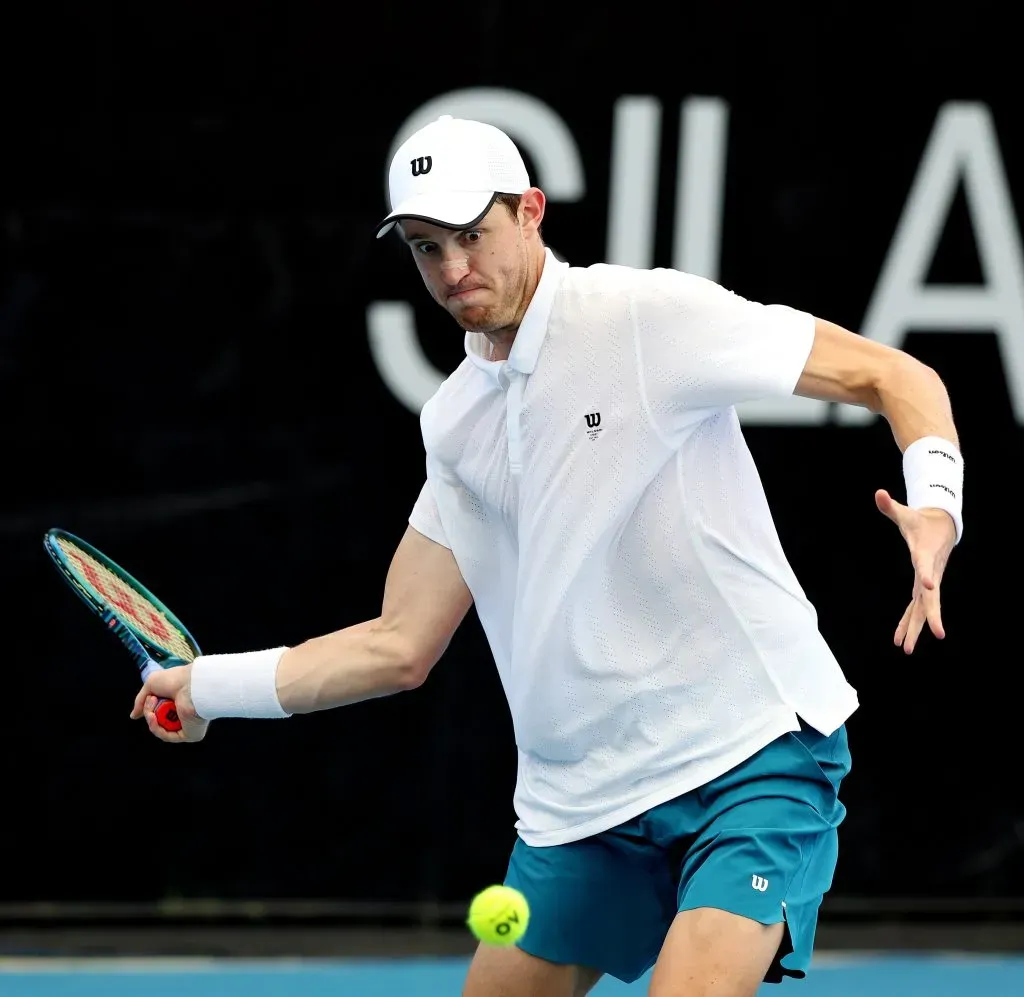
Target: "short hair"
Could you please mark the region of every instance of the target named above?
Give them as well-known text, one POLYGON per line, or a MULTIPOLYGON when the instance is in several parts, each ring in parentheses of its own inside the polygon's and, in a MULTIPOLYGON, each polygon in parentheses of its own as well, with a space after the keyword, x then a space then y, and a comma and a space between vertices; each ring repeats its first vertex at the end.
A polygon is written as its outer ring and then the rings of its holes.
POLYGON ((494 203, 503 205, 514 220, 518 218, 518 211, 521 201, 521 195, 517 194, 503 193, 498 193, 494 203))
MULTIPOLYGON (((496 196, 494 203, 503 205, 511 216, 513 220, 518 221, 518 212, 521 202, 522 196, 518 194, 500 193, 496 196)), ((543 234, 540 228, 538 228, 538 235, 543 238, 543 234)))

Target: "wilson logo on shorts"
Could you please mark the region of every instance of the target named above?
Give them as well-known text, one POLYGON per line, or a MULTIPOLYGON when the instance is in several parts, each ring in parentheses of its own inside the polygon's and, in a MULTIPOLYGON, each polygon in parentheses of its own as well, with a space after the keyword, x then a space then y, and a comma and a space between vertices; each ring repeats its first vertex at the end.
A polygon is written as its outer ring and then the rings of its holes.
POLYGON ((760 892, 765 892, 769 885, 768 880, 757 875, 753 875, 751 884, 754 889, 760 892))

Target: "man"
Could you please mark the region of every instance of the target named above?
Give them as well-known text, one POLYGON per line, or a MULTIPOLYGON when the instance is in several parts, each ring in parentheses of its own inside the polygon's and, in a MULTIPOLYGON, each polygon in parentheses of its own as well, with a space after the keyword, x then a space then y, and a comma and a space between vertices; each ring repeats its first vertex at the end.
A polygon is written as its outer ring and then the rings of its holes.
POLYGON ((555 258, 540 238, 546 203, 510 138, 488 124, 444 117, 426 126, 401 145, 390 167, 391 210, 377 236, 397 228, 432 296, 465 331, 466 358, 422 411, 427 477, 389 571, 379 618, 288 648, 206 657, 148 680, 133 708, 164 741, 197 741, 219 716, 285 717, 420 686, 474 601, 508 697, 520 757, 515 797, 518 837, 505 878, 530 899, 532 924, 517 948, 480 947, 466 978, 467 997, 579 997, 605 972, 630 982, 652 967, 652 997, 752 997, 762 981, 803 976, 810 960, 819 902, 831 884, 844 809, 837 792, 850 764, 844 724, 858 702, 817 628, 816 616, 785 559, 733 406, 747 399, 791 394, 865 406, 885 416, 904 455, 907 505, 880 489, 875 501, 907 541, 915 574, 912 598, 895 632, 895 642, 911 653, 925 625, 942 638, 938 584, 961 530, 962 461, 946 391, 936 373, 908 356, 787 306, 756 304, 692 275, 609 266, 573 268, 555 258), (158 729, 151 714, 156 695, 175 699, 184 727, 174 734, 158 729))

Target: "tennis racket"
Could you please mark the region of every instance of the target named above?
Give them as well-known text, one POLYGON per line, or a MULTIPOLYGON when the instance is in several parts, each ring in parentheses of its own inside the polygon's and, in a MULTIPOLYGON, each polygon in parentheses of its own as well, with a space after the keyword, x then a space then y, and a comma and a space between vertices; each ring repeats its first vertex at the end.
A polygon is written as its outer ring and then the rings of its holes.
MULTIPOLYGON (((44 535, 44 546, 63 578, 71 588, 131 653, 144 681, 157 670, 190 662, 201 653, 197 644, 185 627, 170 610, 126 571, 94 547, 65 530, 52 528, 44 535)), ((155 712, 158 723, 167 731, 181 730, 181 724, 172 701, 159 699, 155 712)))

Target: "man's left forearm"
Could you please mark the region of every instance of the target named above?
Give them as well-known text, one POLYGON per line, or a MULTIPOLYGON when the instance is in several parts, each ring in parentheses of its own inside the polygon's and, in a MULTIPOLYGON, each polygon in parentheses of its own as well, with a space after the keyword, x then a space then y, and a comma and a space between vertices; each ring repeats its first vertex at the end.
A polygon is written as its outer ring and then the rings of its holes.
POLYGON ((932 436, 948 440, 959 449, 959 441, 952 414, 950 401, 946 388, 938 374, 934 370, 906 354, 894 358, 883 376, 876 385, 877 410, 888 422, 901 451, 906 451, 907 447, 916 440, 932 436))

